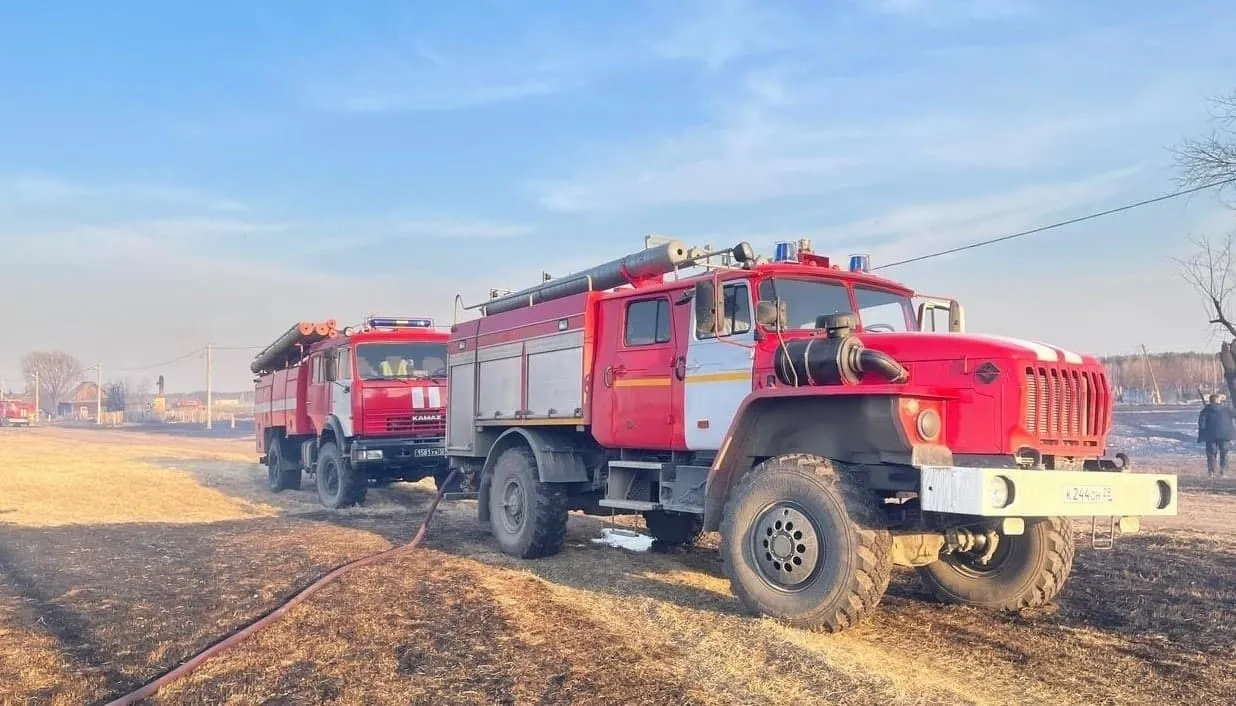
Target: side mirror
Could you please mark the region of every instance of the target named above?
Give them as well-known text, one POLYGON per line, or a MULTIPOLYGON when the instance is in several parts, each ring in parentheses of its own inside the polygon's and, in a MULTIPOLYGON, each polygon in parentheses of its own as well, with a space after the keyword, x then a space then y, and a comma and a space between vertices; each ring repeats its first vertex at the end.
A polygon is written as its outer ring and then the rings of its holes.
POLYGON ((949 331, 955 333, 964 333, 965 329, 964 311, 961 304, 955 300, 951 300, 949 307, 949 331))
POLYGON ((756 312, 756 320, 759 325, 780 330, 785 328, 785 306, 783 300, 770 301, 762 300, 757 303, 756 312))
POLYGON ((965 330, 963 309, 960 303, 955 300, 949 299, 946 304, 942 301, 928 301, 919 305, 917 313, 918 327, 921 332, 934 332, 938 330, 936 326, 936 312, 948 312, 948 331, 952 333, 961 333, 965 330))
POLYGON ((698 281, 695 286, 694 301, 696 332, 698 336, 712 336, 716 334, 718 316, 717 314, 721 309, 721 303, 719 299, 719 293, 715 283, 712 279, 698 281))

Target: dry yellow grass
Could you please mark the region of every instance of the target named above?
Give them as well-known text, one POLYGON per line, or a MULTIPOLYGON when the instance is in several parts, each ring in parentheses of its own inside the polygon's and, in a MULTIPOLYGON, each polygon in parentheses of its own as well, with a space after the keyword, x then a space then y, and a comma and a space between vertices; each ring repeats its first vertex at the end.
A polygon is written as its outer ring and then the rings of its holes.
MULTIPOLYGON (((1229 659, 1236 621, 1236 484, 1192 489, 1181 504, 1186 514, 1119 543, 1116 552, 1079 551, 1074 577, 1053 610, 1011 616, 923 602, 911 574, 899 573, 881 609, 855 630, 838 636, 805 633, 745 615, 719 572, 715 534, 689 552, 638 555, 592 544, 602 521, 573 515, 563 554, 527 563, 499 554, 470 503, 442 505, 423 550, 349 574, 255 637, 155 699, 163 703, 666 703, 751 704, 788 702, 854 704, 1222 703, 1236 690, 1229 659)), ((372 490, 366 508, 335 513, 322 510, 311 492, 268 494, 248 446, 92 432, 42 432, 45 445, 98 459, 98 465, 42 482, 52 506, 0 530, 0 703, 83 703, 125 692, 270 609, 336 564, 406 541, 423 515, 432 485, 372 490), (133 483, 201 501, 196 523, 118 504, 87 527, 45 521, 75 515, 89 500, 53 479, 90 483, 92 474, 112 475, 116 464, 125 466, 133 483)), ((0 493, 0 507, 21 510, 0 493)))
POLYGON ((99 674, 83 673, 60 652, 55 641, 48 635, 12 627, 17 623, 15 600, 0 596, 0 704, 6 706, 32 702, 67 706, 89 702, 91 697, 105 689, 106 685, 99 674))
MULTIPOLYGON (((88 525, 139 522, 196 523, 270 516, 276 513, 271 506, 229 496, 199 483, 188 473, 176 471, 177 464, 199 458, 202 452, 156 443, 134 436, 127 444, 104 432, 70 432, 54 429, 6 430, 0 441, 0 523, 28 526, 88 525), (100 434, 100 439, 90 439, 92 433, 100 434)), ((214 452, 219 460, 252 462, 252 455, 243 456, 238 452, 214 452)))

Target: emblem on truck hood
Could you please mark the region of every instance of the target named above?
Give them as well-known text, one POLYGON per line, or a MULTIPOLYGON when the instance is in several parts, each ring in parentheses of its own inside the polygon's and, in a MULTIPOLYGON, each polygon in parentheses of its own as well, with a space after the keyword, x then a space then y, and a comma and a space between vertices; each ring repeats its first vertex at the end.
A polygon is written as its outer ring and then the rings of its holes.
POLYGON ((975 373, 976 376, 982 383, 989 384, 999 377, 1001 371, 996 365, 989 361, 979 366, 975 373))

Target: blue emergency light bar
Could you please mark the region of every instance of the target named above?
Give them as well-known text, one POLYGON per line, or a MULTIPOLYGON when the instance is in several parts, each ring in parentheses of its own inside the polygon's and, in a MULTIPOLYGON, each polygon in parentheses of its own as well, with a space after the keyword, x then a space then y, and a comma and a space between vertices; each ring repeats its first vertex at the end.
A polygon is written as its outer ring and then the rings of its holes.
POLYGON ((382 317, 369 317, 365 322, 366 327, 383 328, 434 328, 434 321, 430 318, 404 318, 382 317))
POLYGON ((855 254, 850 256, 849 263, 849 270, 852 272, 860 272, 865 273, 870 272, 870 259, 869 255, 861 254, 855 254))

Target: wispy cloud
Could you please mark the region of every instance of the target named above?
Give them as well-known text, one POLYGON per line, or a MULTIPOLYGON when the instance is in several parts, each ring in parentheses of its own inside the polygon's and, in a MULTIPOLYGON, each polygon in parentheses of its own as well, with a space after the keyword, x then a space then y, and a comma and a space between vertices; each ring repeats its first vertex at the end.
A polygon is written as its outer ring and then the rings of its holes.
POLYGON ((859 5, 878 13, 930 24, 948 24, 973 20, 1005 20, 1024 16, 1033 12, 1035 3, 1030 0, 855 0, 859 5))
MULTIPOLYGON (((877 216, 798 233, 794 237, 808 237, 842 251, 861 250, 871 252, 882 263, 950 248, 1046 225, 1053 219, 1071 217, 1113 206, 1112 198, 1128 191, 1131 184, 1146 173, 1146 165, 1135 165, 1075 179, 1029 185, 979 196, 935 202, 922 202, 899 207, 877 216)), ((774 240, 764 235, 763 241, 774 240)))
POLYGON ((719 70, 737 59, 766 53, 786 47, 791 35, 786 18, 768 5, 744 0, 698 0, 687 4, 689 15, 654 44, 653 49, 659 56, 670 59, 695 61, 714 71, 719 70))
POLYGON ((528 225, 487 221, 408 220, 395 223, 394 228, 397 232, 410 235, 458 239, 481 239, 521 237, 533 233, 535 229, 528 225))
POLYGON ((180 263, 195 259, 207 259, 239 263, 245 259, 230 256, 228 251, 242 244, 254 242, 252 238, 282 234, 291 228, 288 224, 217 218, 188 217, 79 224, 61 228, 28 230, 6 227, 0 230, 0 242, 14 260, 27 264, 48 264, 62 266, 74 263, 99 265, 120 263, 127 269, 141 269, 140 265, 166 265, 169 258, 177 258, 180 263))
POLYGON ((517 101, 574 89, 586 84, 596 68, 606 63, 595 48, 563 46, 563 42, 518 42, 508 47, 492 47, 481 53, 470 47, 452 51, 416 41, 407 46, 389 46, 335 54, 306 71, 307 77, 301 81, 305 99, 313 108, 348 113, 422 112, 449 111, 517 101))
POLYGON ((186 208, 212 212, 241 212, 247 209, 245 204, 237 200, 218 196, 201 190, 161 184, 127 181, 98 184, 40 175, 20 174, 0 177, 0 206, 42 208, 78 204, 102 204, 127 207, 160 206, 186 208))
MULTIPOLYGON (((1007 47, 976 46, 923 53, 917 63, 892 67, 830 69, 831 54, 818 48, 795 51, 778 64, 732 72, 717 88, 709 118, 692 126, 589 150, 585 159, 526 182, 531 195, 546 209, 559 212, 619 211, 674 204, 754 204, 780 198, 825 194, 842 189, 925 179, 949 179, 1077 168, 1138 128, 1178 117, 1197 89, 1197 76, 1165 64, 1156 68, 1132 57, 1144 71, 1121 70, 1116 80, 1107 68, 1122 61, 1117 56, 1089 62, 1086 70, 1076 69, 1068 92, 1059 88, 1059 71, 1099 48, 1110 51, 1111 36, 1100 33, 1007 47)), ((1136 46, 1126 35, 1124 45, 1136 46)))

